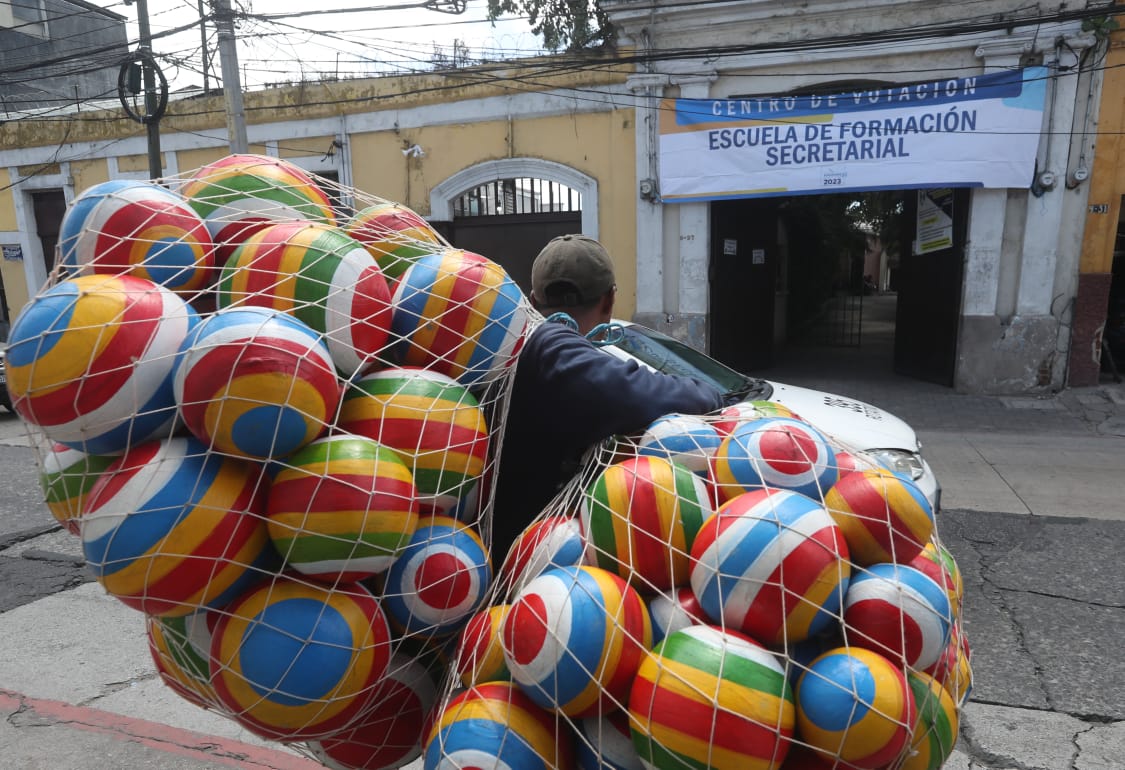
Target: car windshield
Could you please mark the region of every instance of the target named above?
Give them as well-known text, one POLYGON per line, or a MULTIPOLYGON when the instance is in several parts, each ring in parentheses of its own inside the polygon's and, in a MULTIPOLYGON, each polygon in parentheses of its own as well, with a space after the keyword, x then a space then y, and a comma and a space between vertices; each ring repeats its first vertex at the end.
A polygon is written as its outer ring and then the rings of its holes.
POLYGON ((745 391, 747 399, 768 399, 772 392, 770 385, 764 381, 739 373, 682 342, 656 331, 637 325, 623 326, 624 336, 617 346, 659 372, 691 377, 710 383, 725 393, 745 391))

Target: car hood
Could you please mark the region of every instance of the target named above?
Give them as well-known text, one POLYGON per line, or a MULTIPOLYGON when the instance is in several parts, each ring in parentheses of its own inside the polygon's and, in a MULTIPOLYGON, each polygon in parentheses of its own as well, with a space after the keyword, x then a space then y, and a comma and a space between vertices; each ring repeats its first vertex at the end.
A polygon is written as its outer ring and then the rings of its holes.
POLYGON ((855 449, 901 449, 912 452, 920 450, 915 431, 903 420, 873 405, 845 396, 767 380, 774 390, 770 400, 783 404, 812 425, 855 449))

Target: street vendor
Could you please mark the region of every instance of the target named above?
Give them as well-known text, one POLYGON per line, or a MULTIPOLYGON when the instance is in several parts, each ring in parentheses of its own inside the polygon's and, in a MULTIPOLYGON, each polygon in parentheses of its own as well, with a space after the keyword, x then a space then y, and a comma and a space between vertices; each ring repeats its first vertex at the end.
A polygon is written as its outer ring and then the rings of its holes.
POLYGON ((578 468, 577 462, 588 448, 612 435, 640 432, 655 419, 668 413, 703 414, 724 406, 724 395, 710 385, 691 378, 653 372, 632 361, 624 361, 597 349, 596 340, 612 318, 617 288, 612 260, 600 242, 583 235, 565 235, 552 239, 537 256, 532 266, 530 301, 548 320, 533 331, 519 355, 506 419, 492 519, 492 553, 494 564, 501 564, 513 542, 552 499, 578 468))

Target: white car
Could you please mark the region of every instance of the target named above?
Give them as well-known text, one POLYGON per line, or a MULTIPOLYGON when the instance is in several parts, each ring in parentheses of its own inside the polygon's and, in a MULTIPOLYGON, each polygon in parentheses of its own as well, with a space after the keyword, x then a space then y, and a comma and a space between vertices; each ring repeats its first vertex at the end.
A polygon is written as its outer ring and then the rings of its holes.
POLYGON ((861 451, 887 468, 910 477, 932 504, 936 514, 940 507, 941 488, 931 468, 921 454, 921 446, 913 429, 901 419, 873 405, 844 396, 760 379, 737 372, 683 342, 643 326, 623 321, 614 321, 623 328, 623 339, 601 349, 623 359, 634 359, 656 371, 688 376, 711 383, 725 393, 744 393, 744 400, 770 400, 784 405, 805 420, 849 449, 861 451))

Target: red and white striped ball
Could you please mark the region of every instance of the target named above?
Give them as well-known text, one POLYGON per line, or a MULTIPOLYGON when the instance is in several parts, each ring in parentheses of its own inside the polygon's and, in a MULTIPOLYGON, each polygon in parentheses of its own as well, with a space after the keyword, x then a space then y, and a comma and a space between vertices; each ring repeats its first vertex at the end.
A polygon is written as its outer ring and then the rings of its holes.
POLYGON ((739 424, 723 441, 715 456, 714 475, 721 500, 729 500, 745 491, 767 487, 791 490, 819 500, 837 480, 835 453, 826 437, 814 427, 797 419, 786 417, 766 417, 758 420, 739 424))
POLYGON ((367 437, 398 452, 412 472, 422 514, 449 515, 456 508, 471 501, 477 492, 487 458, 489 442, 487 422, 478 401, 467 389, 446 375, 420 368, 402 367, 370 373, 351 382, 344 393, 336 423, 338 430, 367 437))
POLYGON ((658 456, 671 460, 701 476, 707 477, 710 472, 712 459, 723 439, 709 420, 703 416, 676 414, 669 414, 661 417, 651 423, 645 430, 638 441, 638 454, 645 456, 658 456))
POLYGON ((316 759, 333 770, 392 770, 406 766, 421 754, 426 721, 438 701, 437 685, 432 674, 419 660, 397 651, 391 656, 386 675, 375 687, 368 706, 353 725, 334 735, 309 742, 308 747, 316 759))
POLYGON ((500 570, 500 579, 511 594, 517 593, 530 581, 549 568, 563 566, 576 566, 583 563, 586 546, 579 519, 573 516, 559 514, 547 516, 529 525, 514 542, 500 570))
POLYGON ((648 610, 640 594, 615 574, 593 566, 551 568, 527 584, 516 596, 502 627, 502 643, 505 659, 512 677, 536 704, 571 717, 595 716, 622 707, 645 652, 651 645, 652 631, 648 610))
POLYGON ((391 294, 384 275, 370 254, 356 241, 341 231, 328 225, 306 222, 288 222, 265 226, 244 241, 223 266, 217 289, 219 307, 256 306, 281 310, 294 316, 322 335, 338 370, 346 378, 376 363, 376 357, 388 343, 391 317, 391 294))
POLYGON ((884 563, 872 565, 853 574, 844 602, 843 618, 851 644, 874 650, 894 661, 916 669, 925 669, 938 662, 949 641, 953 618, 948 596, 943 588, 919 570, 905 565, 884 563))
POLYGON ((691 586, 705 612, 713 620, 746 633, 765 645, 778 645, 802 640, 829 627, 838 618, 851 573, 847 546, 839 529, 821 504, 798 493, 785 490, 758 490, 742 494, 723 505, 703 526, 692 549, 691 586))
POLYGON ((937 663, 925 670, 946 688, 956 703, 961 706, 968 702, 973 686, 973 673, 971 661, 971 651, 967 637, 960 622, 956 622, 952 625, 950 641, 937 663))
POLYGON ((404 635, 443 636, 456 632, 484 603, 491 583, 492 571, 489 555, 479 536, 471 527, 449 517, 434 516, 422 519, 406 548, 387 573, 384 589, 384 604, 392 622, 404 635))
POLYGON ((253 459, 267 459, 287 456, 320 436, 335 416, 341 392, 332 360, 319 335, 299 320, 282 312, 261 308, 223 308, 206 319, 184 340, 175 375, 175 396, 184 422, 195 437, 220 451, 253 459))
POLYGON ((528 305, 520 288, 498 264, 479 255, 455 249, 445 249, 440 252, 420 257, 398 280, 393 297, 392 331, 401 341, 399 349, 402 362, 407 365, 425 367, 449 376, 466 386, 483 386, 508 371, 523 343, 528 323, 528 305))
POLYGON ((61 220, 59 236, 60 261, 70 275, 104 274, 113 275, 127 274, 150 280, 180 293, 192 293, 206 288, 214 279, 214 250, 209 231, 201 218, 181 196, 153 182, 134 180, 113 180, 89 187, 72 202, 61 220))
POLYGON ((399 204, 386 202, 364 208, 356 213, 344 226, 346 232, 364 245, 376 260, 389 279, 396 280, 420 257, 441 250, 445 245, 439 234, 420 216, 410 209, 399 204))
POLYGON ((276 740, 291 741, 331 737, 353 724, 370 705, 378 684, 388 670, 391 654, 390 631, 377 598, 360 583, 332 589, 282 576, 245 593, 222 612, 213 634, 211 650, 211 674, 218 700, 237 722, 258 735, 276 740))
POLYGON ((696 625, 673 633, 644 658, 628 698, 628 709, 634 744, 646 768, 673 770, 688 767, 722 770, 778 770, 787 755, 794 732, 795 712, 792 692, 783 669, 772 652, 742 635, 712 626, 696 625))
POLYGON ((653 645, 658 644, 670 634, 693 625, 706 624, 709 620, 692 589, 684 586, 657 593, 650 598, 648 603, 653 629, 653 645))
POLYGON ((845 474, 825 495, 825 504, 847 539, 853 562, 860 566, 886 562, 908 563, 920 554, 936 528, 933 509, 923 492, 912 481, 884 470, 867 470, 845 474))
POLYGON ((627 579, 637 579, 650 590, 663 590, 687 581, 691 567, 689 556, 698 532, 713 511, 710 492, 704 479, 679 464, 662 457, 637 456, 609 465, 592 481, 582 498, 580 511, 583 531, 587 540, 586 562, 611 571, 627 579))
POLYGON ((91 275, 62 281, 33 298, 22 310, 10 329, 5 358, 7 385, 15 412, 26 422, 38 427, 47 438, 90 454, 117 454, 149 438, 169 436, 175 417, 173 373, 177 350, 198 321, 198 316, 177 294, 148 280, 127 275, 111 276, 91 275))
POLYGON ((289 456, 270 484, 267 507, 268 526, 271 539, 288 567, 319 581, 329 583, 358 581, 386 571, 404 550, 418 524, 418 503, 410 470, 396 453, 370 439, 339 434, 316 440, 289 456))
POLYGON ((459 636, 454 668, 462 684, 467 687, 490 681, 510 680, 510 676, 504 659, 500 636, 504 621, 511 609, 510 604, 500 604, 481 610, 471 618, 459 636))
POLYGON ((264 486, 259 465, 211 452, 194 438, 179 437, 137 445, 110 465, 89 494, 80 526, 86 564, 108 593, 148 615, 167 616, 187 615, 203 607, 222 607, 276 568, 276 554, 270 544, 264 517, 264 486))

